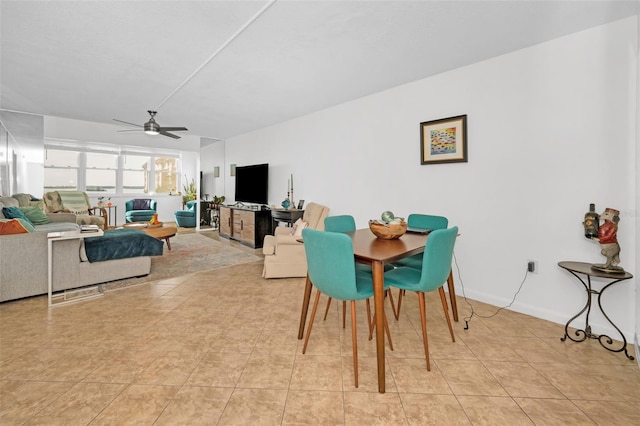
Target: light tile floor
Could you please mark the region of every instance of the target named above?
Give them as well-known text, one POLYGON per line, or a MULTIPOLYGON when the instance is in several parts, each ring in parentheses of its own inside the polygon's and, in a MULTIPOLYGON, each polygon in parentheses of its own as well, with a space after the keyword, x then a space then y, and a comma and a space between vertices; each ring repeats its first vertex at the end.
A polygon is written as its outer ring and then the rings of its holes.
MULTIPOLYGON (((296 340, 304 279, 262 280, 260 262, 193 274, 109 292, 102 298, 47 310, 45 296, 0 304, 0 425, 34 424, 275 425, 513 425, 526 424, 549 425, 585 424, 618 425, 640 424, 640 371, 637 363, 626 359, 622 354, 607 352, 594 339, 583 343, 561 342, 563 326, 505 310, 490 319, 474 317, 465 331, 463 322, 455 323, 456 343, 451 342, 437 294, 428 295, 428 320, 432 370, 427 372, 420 331, 416 296, 408 294, 403 303, 401 319, 390 322, 394 351, 387 350, 386 394, 378 394, 374 341, 368 341, 364 303, 358 306, 359 389, 354 386, 349 314, 346 329, 342 329, 341 304, 334 302, 326 322, 317 316, 306 355, 301 354, 302 341, 296 340)), ((471 301, 477 313, 493 314, 495 307, 471 301)), ((468 305, 458 297, 461 318, 471 313, 468 305)))

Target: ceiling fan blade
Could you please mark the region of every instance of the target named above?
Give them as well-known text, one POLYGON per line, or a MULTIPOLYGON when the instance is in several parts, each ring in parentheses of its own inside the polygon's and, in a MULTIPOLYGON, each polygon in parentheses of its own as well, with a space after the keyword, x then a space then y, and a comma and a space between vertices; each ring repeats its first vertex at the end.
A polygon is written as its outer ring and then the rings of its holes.
POLYGON ((124 121, 123 120, 113 119, 115 121, 126 124, 138 127, 143 127, 143 126, 136 124, 124 121))
POLYGON ((176 139, 180 139, 181 137, 165 131, 160 130, 159 134, 170 137, 176 139))
POLYGON ((128 130, 119 130, 116 132, 141 132, 144 130, 142 129, 132 129, 128 130))
POLYGON ((185 127, 165 127, 161 126, 160 129, 160 131, 186 131, 189 130, 185 127))

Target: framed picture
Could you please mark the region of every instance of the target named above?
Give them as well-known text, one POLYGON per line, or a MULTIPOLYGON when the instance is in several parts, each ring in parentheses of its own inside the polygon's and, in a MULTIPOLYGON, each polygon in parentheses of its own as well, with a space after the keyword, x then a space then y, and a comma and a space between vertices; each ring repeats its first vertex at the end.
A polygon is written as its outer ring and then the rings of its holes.
POLYGON ((421 141, 421 164, 430 164, 445 163, 464 162, 468 162, 467 147, 467 114, 458 116, 420 123, 421 141))
POLYGON ((303 208, 303 207, 305 200, 299 200, 297 207, 298 210, 302 210, 303 208))

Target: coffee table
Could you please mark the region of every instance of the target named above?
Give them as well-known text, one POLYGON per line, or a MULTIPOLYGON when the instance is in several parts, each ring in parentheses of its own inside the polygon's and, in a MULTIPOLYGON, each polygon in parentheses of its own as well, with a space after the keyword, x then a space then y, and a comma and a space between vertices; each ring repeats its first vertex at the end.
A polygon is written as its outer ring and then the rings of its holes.
POLYGON ((125 223, 122 227, 128 228, 132 228, 139 229, 143 231, 149 235, 154 237, 158 239, 165 240, 167 245, 168 250, 171 250, 170 238, 176 235, 177 230, 177 226, 170 224, 159 223, 159 224, 152 225, 147 222, 131 222, 129 223, 125 223))

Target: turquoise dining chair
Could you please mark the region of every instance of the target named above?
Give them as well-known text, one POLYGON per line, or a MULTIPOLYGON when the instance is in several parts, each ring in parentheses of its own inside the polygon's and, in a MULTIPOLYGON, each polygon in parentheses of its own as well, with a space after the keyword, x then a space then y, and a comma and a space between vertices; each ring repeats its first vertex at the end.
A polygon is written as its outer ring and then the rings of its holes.
MULTIPOLYGON (((325 231, 328 232, 333 232, 342 233, 351 232, 356 230, 356 225, 354 217, 350 215, 337 215, 333 216, 329 216, 324 219, 325 231)), ((372 273, 370 265, 355 262, 356 269, 370 274, 372 273)), ((384 293, 389 294, 389 298, 394 316, 396 318, 396 310, 393 298, 389 291, 384 293)), ((326 307, 323 320, 326 320, 330 307, 332 298, 329 296, 326 307)), ((346 302, 343 300, 343 328, 346 328, 346 302)), ((385 265, 385 271, 388 270, 393 269, 393 265, 385 265)))
POLYGON ((447 229, 441 229, 432 231, 427 239, 422 257, 421 269, 406 266, 402 266, 385 273, 385 286, 395 287, 403 290, 414 291, 418 294, 424 348, 427 366, 427 370, 430 370, 430 365, 426 321, 425 293, 438 290, 453 343, 455 338, 448 310, 446 298, 443 287, 450 273, 454 246, 458 231, 458 226, 447 229))
MULTIPOLYGON (((430 230, 447 229, 448 225, 448 219, 442 216, 421 214, 414 213, 409 215, 407 219, 407 226, 411 228, 430 230)), ((422 266, 422 254, 418 254, 413 256, 396 261, 392 265, 395 267, 409 266, 420 270, 422 266)), ((449 294, 454 320, 458 321, 457 303, 455 297, 455 289, 453 281, 453 275, 451 271, 447 279, 449 294)), ((399 319, 402 300, 405 293, 403 290, 399 290, 397 307, 394 310, 394 315, 397 321, 399 319)))
MULTIPOLYGON (((349 236, 339 233, 318 231, 311 229, 303 229, 302 234, 307 262, 309 280, 317 290, 303 346, 302 353, 305 355, 320 296, 323 293, 330 297, 340 300, 351 302, 351 321, 355 387, 358 388, 358 363, 357 348, 356 307, 355 302, 359 300, 366 300, 367 312, 367 321, 371 330, 371 311, 369 299, 373 296, 372 274, 356 270, 352 242, 349 236)), ((383 312, 385 328, 390 344, 391 340, 388 324, 383 312)))

